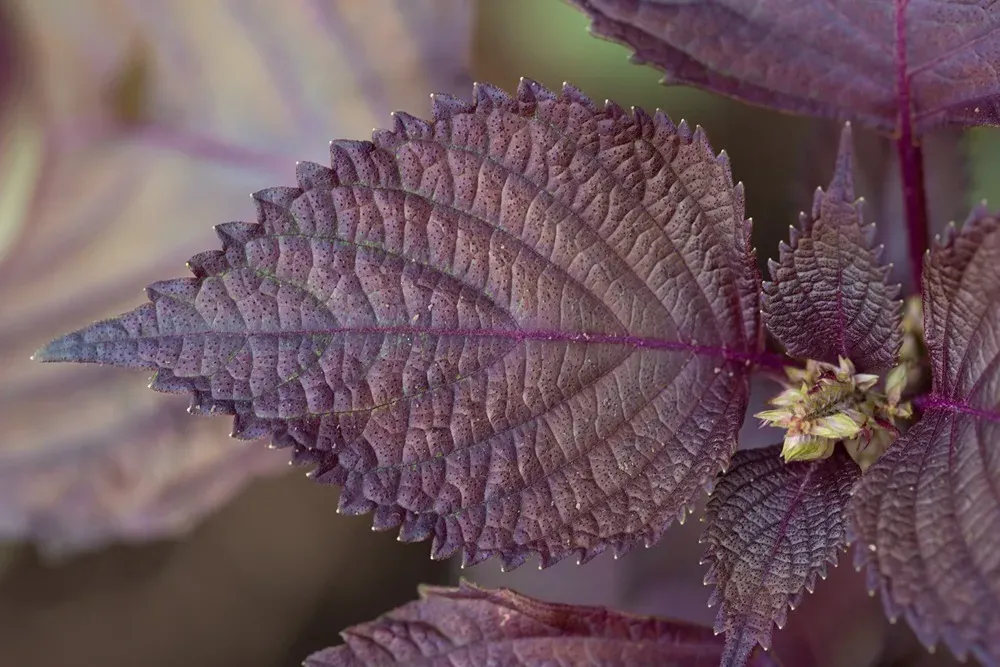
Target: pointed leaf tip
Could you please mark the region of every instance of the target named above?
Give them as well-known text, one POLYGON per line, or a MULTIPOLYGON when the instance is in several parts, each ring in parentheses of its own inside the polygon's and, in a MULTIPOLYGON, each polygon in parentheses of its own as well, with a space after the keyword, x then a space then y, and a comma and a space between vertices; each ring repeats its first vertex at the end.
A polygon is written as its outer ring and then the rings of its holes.
POLYGON ((853 170, 853 143, 851 127, 850 123, 845 123, 841 132, 834 173, 827 191, 827 196, 839 198, 846 202, 855 202, 853 170))
POLYGON ((892 367, 901 344, 901 315, 895 303, 896 291, 889 283, 887 267, 881 263, 879 250, 873 246, 872 226, 864 223, 861 207, 854 201, 851 131, 845 124, 833 176, 827 190, 817 188, 811 215, 800 215, 800 228, 790 227, 789 242, 779 245, 779 260, 768 262, 772 280, 763 285, 763 318, 767 327, 791 356, 836 364, 841 356, 852 360, 859 372, 884 371, 892 367))
POLYGON ((55 339, 35 351, 30 357, 30 361, 43 363, 62 362, 69 362, 76 361, 72 353, 76 346, 73 340, 77 335, 72 333, 55 339))

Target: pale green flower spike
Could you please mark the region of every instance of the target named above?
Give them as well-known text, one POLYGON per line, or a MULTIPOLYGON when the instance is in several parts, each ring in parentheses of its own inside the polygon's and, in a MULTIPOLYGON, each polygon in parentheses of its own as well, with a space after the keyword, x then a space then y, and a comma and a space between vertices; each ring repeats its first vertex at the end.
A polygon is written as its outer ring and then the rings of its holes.
POLYGON ((838 440, 842 442, 854 459, 864 470, 881 455, 898 434, 895 425, 896 419, 909 417, 913 412, 909 403, 901 403, 901 397, 911 370, 908 363, 900 364, 887 374, 883 393, 874 389, 882 378, 872 374, 858 374, 850 359, 840 358, 837 365, 808 360, 805 368, 786 368, 788 380, 785 389, 769 402, 773 408, 755 414, 763 423, 787 429, 781 454, 786 462, 815 460, 830 457, 838 440))

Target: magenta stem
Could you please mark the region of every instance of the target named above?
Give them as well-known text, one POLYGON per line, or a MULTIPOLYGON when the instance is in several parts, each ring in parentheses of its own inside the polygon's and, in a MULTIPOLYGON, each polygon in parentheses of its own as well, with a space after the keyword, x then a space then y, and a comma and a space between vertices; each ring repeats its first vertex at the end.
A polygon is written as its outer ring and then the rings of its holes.
POLYGON ((910 124, 906 122, 897 141, 897 149, 900 161, 906 219, 907 225, 912 286, 910 291, 914 293, 920 290, 923 258, 928 246, 929 233, 927 201, 924 184, 923 153, 911 131, 910 124))
POLYGON ((897 91, 898 109, 898 134, 896 138, 897 151, 903 185, 903 196, 907 225, 912 285, 910 290, 914 292, 920 290, 923 258, 928 246, 929 236, 928 213, 923 164, 923 153, 913 128, 912 121, 910 79, 908 75, 905 12, 909 0, 896 0, 895 20, 896 24, 897 91))
POLYGON ((932 393, 918 397, 913 400, 914 405, 923 411, 936 410, 971 415, 977 418, 995 422, 1000 422, 1000 413, 994 412, 971 406, 961 401, 957 401, 938 395, 932 393))

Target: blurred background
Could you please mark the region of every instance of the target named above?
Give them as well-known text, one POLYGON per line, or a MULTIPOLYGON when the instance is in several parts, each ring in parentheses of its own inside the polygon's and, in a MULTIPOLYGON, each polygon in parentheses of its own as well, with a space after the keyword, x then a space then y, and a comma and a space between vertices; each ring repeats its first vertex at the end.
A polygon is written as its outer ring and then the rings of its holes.
MULTIPOLYGON (((227 438, 228 420, 187 416, 185 399, 145 391, 146 374, 92 367, 44 366, 27 361, 32 351, 56 335, 135 307, 150 281, 183 274, 187 257, 216 245, 211 225, 253 216, 249 192, 293 181, 294 160, 325 162, 330 138, 365 138, 397 108, 427 116, 430 91, 469 96, 473 79, 513 90, 522 75, 556 88, 568 79, 594 98, 654 109, 705 127, 715 148, 729 151, 736 179, 744 181, 761 260, 775 253, 778 241, 831 173, 838 125, 766 112, 694 90, 659 86, 655 70, 628 64, 625 48, 589 37, 586 18, 560 0, 210 0, 0 0, 0 667, 168 665, 264 667, 298 665, 309 652, 337 643, 339 630, 414 598, 418 582, 449 583, 461 576, 552 600, 601 604, 711 623, 695 520, 673 528, 659 546, 614 561, 609 555, 580 568, 568 561, 540 573, 533 563, 506 575, 492 562, 459 573, 455 564, 430 562, 427 544, 405 545, 370 530, 370 517, 338 517, 336 490, 311 483, 287 464, 287 453, 227 438)), ((846 557, 775 638, 787 667, 941 666, 955 664, 947 655, 928 655, 904 625, 891 626, 846 557)), ((977 130, 962 136, 944 131, 927 138, 928 183, 935 226, 963 217, 970 203, 989 196, 1000 166, 997 131, 977 130)), ((858 186, 905 283, 906 270, 894 152, 882 138, 856 131, 858 186)), ((775 443, 781 436, 746 425, 745 447, 775 443)))

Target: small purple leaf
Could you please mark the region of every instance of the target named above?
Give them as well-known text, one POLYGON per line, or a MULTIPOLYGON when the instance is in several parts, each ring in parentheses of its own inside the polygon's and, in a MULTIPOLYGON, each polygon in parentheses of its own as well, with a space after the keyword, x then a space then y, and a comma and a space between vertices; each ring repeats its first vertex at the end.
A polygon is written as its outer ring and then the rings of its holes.
MULTIPOLYGON (((342 633, 345 645, 316 652, 305 661, 305 667, 371 667, 442 666, 542 667, 549 665, 574 665, 684 667, 717 667, 723 642, 708 628, 682 622, 624 614, 600 607, 568 605, 539 601, 506 589, 490 591, 463 582, 458 588, 423 587, 420 600, 406 604, 370 622, 351 627, 342 633)), ((759 650, 750 662, 749 667, 775 667, 775 662, 759 650)))
MULTIPOLYGON (((899 152, 893 139, 859 127, 853 127, 855 192, 864 199, 866 217, 877 222, 875 243, 884 247, 880 262, 892 266, 888 279, 893 283, 901 283, 903 294, 918 294, 920 286, 919 276, 914 281, 910 265, 908 235, 900 232, 906 218, 903 183, 899 152)), ((950 221, 964 219, 968 212, 968 193, 974 188, 965 132, 962 128, 942 128, 921 137, 920 142, 924 159, 925 185, 931 234, 941 233, 950 221)), ((828 162, 836 152, 841 128, 838 123, 813 123, 801 151, 798 182, 803 188, 796 187, 795 205, 808 211, 815 193, 815 185, 828 179, 828 162)))
POLYGON ((600 108, 571 86, 558 95, 525 80, 514 98, 491 86, 476 86, 474 104, 437 95, 432 123, 397 113, 394 131, 375 131, 373 142, 341 141, 331 145, 333 169, 300 164, 297 188, 275 188, 257 193, 258 224, 220 227, 222 251, 193 260, 195 277, 153 284, 146 305, 53 342, 37 356, 45 361, 87 361, 158 369, 157 386, 193 392, 192 411, 233 414, 238 438, 272 432, 275 445, 295 447, 297 460, 316 466, 313 477, 343 486, 340 509, 349 514, 376 511, 380 529, 399 526, 401 539, 433 538, 432 557, 497 555, 511 568, 538 552, 543 564, 654 540, 730 458, 747 405, 749 369, 760 357, 759 282, 740 185, 733 185, 726 157, 714 156, 702 131, 674 125, 664 114, 627 113, 612 103, 600 108))
POLYGON ((812 592, 818 576, 825 578, 828 563, 836 565, 838 553, 846 544, 846 519, 844 512, 861 471, 840 445, 829 458, 808 462, 783 463, 780 444, 764 448, 740 451, 733 457, 733 467, 720 478, 706 508, 706 530, 703 540, 709 544, 704 560, 711 564, 704 582, 716 584, 709 605, 720 605, 714 629, 726 635, 721 667, 742 667, 757 644, 769 648, 773 624, 784 627, 788 609, 798 605, 806 591, 812 592))
POLYGON ((862 201, 855 201, 852 170, 851 131, 845 125, 833 178, 826 192, 816 189, 811 215, 800 214, 800 229, 791 228, 790 244, 781 243, 779 261, 768 262, 773 281, 764 283, 763 318, 768 328, 792 356, 837 364, 838 357, 850 358, 861 373, 885 370, 893 366, 901 343, 901 302, 897 300, 899 287, 887 283, 888 267, 879 263, 880 250, 871 246, 875 225, 863 226, 862 201))
POLYGON ((905 616, 923 643, 930 647, 942 639, 960 659, 971 653, 984 665, 1000 665, 1000 453, 1000 363, 1000 221, 982 208, 975 210, 960 232, 951 231, 943 246, 933 248, 925 265, 923 283, 925 335, 933 371, 933 393, 918 403, 924 409, 922 419, 902 437, 866 472, 853 502, 851 537, 858 542, 855 555, 858 567, 866 566, 871 589, 879 588, 889 618, 905 616))
POLYGON ((665 71, 664 83, 696 86, 759 105, 793 112, 861 122, 886 133, 897 129, 901 118, 909 117, 919 133, 938 124, 995 125, 1000 119, 1000 79, 995 75, 1000 58, 1000 8, 993 3, 955 0, 766 0, 570 0, 593 18, 593 32, 635 49, 634 62, 651 64, 665 71))

